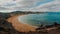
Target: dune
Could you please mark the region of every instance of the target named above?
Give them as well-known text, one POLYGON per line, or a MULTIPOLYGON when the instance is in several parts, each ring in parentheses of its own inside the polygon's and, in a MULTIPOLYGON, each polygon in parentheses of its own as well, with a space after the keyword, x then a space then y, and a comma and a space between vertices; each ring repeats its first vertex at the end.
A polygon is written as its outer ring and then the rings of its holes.
POLYGON ((22 23, 19 21, 18 21, 17 17, 22 15, 16 15, 14 16, 13 16, 7 19, 8 22, 12 23, 12 25, 14 28, 16 30, 20 32, 24 32, 35 31, 36 28, 31 26, 27 24, 22 23))

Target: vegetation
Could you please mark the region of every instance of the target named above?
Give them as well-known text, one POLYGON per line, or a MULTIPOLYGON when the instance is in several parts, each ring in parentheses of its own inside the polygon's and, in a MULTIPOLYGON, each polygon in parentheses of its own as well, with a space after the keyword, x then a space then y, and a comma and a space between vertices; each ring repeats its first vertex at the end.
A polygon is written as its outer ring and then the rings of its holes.
POLYGON ((15 14, 13 15, 20 14, 35 14, 46 13, 44 12, 37 12, 25 11, 16 11, 14 12, 9 13, 11 14, 15 14))

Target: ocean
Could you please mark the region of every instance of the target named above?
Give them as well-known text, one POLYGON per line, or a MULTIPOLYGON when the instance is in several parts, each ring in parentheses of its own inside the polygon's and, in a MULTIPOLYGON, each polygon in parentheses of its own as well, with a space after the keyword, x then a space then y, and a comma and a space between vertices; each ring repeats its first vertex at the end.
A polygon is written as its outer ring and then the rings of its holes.
POLYGON ((56 23, 60 24, 60 12, 45 12, 47 13, 35 14, 30 14, 19 16, 18 19, 20 22, 34 26, 40 26, 41 24, 46 25, 51 25, 55 23, 53 22, 58 22, 56 23))

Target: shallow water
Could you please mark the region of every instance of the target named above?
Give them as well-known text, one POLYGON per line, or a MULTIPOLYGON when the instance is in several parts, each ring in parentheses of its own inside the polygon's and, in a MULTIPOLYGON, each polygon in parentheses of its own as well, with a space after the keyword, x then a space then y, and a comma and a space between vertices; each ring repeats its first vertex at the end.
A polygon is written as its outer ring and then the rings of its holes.
POLYGON ((59 23, 60 25, 60 12, 46 12, 48 13, 37 14, 33 14, 23 15, 18 17, 19 21, 23 23, 35 26, 40 26, 41 24, 45 25, 49 25, 54 23, 55 22, 59 23))

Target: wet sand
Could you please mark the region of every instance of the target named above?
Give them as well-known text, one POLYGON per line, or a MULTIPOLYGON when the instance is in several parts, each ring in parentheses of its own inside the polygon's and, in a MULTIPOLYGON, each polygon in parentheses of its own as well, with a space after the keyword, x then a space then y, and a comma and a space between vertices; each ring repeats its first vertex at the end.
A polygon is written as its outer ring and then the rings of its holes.
POLYGON ((24 32, 35 31, 36 28, 31 26, 27 24, 24 24, 17 20, 19 19, 17 17, 22 15, 16 15, 14 16, 13 16, 7 19, 8 22, 12 23, 12 25, 15 29, 16 30, 20 32, 24 32))

